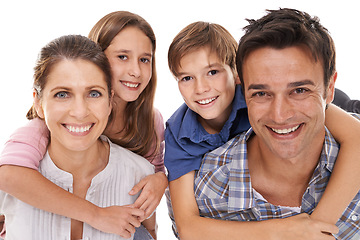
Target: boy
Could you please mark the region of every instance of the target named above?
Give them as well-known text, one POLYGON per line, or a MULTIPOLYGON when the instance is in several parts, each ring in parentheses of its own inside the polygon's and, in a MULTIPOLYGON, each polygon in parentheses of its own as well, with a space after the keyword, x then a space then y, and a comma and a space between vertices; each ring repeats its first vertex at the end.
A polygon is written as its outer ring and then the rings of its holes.
MULTIPOLYGON (((204 154, 222 145, 232 138, 250 127, 248 119, 246 106, 237 75, 235 63, 237 43, 226 29, 216 24, 201 22, 196 22, 184 28, 174 39, 169 49, 168 58, 169 67, 178 82, 179 89, 185 102, 170 118, 166 123, 165 140, 165 165, 168 170, 169 185, 176 222, 188 222, 196 231, 197 225, 190 218, 180 219, 176 212, 182 209, 192 209, 192 217, 200 217, 197 204, 194 197, 194 172, 199 170, 204 154)), ((282 231, 286 232, 289 225, 297 227, 300 233, 302 224, 306 224, 306 220, 311 220, 307 217, 293 218, 293 222, 284 220, 275 228, 274 221, 261 222, 258 230, 262 230, 265 224, 269 224, 268 236, 275 235, 281 237, 282 231)), ((353 197, 352 193, 357 192, 358 186, 356 186, 351 193, 347 192, 346 197, 341 200, 346 207, 353 197)), ((329 222, 333 223, 340 215, 344 208, 337 206, 329 222)), ((312 228, 319 232, 325 228, 327 229, 333 227, 322 223, 317 225, 311 224, 312 228)), ((168 190, 166 193, 168 200, 170 216, 174 222, 174 218, 168 190)), ((333 118, 343 113, 337 113, 328 118, 333 118)), ((195 232, 187 232, 190 236, 194 236, 195 232)), ((174 231, 177 236, 177 230, 174 223, 174 231)), ((355 163, 351 162, 348 166, 354 166, 355 163)), ((353 161, 358 162, 351 154, 353 161)), ((247 232, 247 226, 242 230, 247 232)), ((186 234, 181 237, 186 239, 186 234)))

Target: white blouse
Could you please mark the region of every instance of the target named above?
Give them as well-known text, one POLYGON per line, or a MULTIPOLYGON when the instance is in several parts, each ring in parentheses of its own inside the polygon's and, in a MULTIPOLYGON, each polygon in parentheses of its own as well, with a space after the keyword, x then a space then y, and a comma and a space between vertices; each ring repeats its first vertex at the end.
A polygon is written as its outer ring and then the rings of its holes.
MULTIPOLYGON (((134 203, 139 195, 132 196, 128 194, 132 187, 144 177, 154 173, 154 166, 144 158, 128 150, 110 142, 107 138, 102 136, 102 139, 109 142, 110 148, 109 162, 105 169, 96 175, 93 179, 87 192, 86 199, 96 205, 101 207, 105 207, 115 205, 126 205, 134 203)), ((0 212, 5 215, 6 227, 6 240, 10 239, 45 240, 63 240, 70 239, 71 219, 55 214, 38 209, 27 204, 10 195, 0 191, 0 212)), ((54 164, 50 158, 47 152, 40 164, 39 169, 40 173, 60 187, 70 192, 73 192, 73 179, 71 174, 60 169, 54 164)), ((119 236, 102 232, 84 223, 83 232, 83 239, 92 240, 115 240, 124 239, 119 236)))

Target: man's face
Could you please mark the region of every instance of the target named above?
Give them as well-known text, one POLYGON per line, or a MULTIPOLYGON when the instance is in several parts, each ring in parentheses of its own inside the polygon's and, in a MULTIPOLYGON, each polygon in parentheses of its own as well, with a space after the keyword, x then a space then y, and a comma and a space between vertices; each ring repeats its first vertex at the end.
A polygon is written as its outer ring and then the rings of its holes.
POLYGON ((333 97, 334 85, 336 75, 332 77, 328 88, 325 89, 324 82, 323 69, 321 61, 315 61, 307 47, 301 46, 296 46, 283 49, 277 49, 266 47, 258 49, 250 53, 245 60, 243 66, 243 73, 245 97, 247 103, 250 123, 259 140, 261 146, 268 152, 283 159, 290 159, 308 154, 323 143, 325 130, 324 131, 325 110, 326 104, 331 102, 333 97))

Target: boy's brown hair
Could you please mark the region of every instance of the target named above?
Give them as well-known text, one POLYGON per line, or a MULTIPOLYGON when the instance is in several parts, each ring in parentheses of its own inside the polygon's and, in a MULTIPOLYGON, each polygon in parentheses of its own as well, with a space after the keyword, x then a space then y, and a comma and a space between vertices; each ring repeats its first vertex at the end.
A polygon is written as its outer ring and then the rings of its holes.
POLYGON ((217 24, 198 21, 200 22, 195 22, 187 26, 178 33, 173 40, 169 48, 168 55, 168 63, 170 70, 175 77, 179 76, 178 71, 180 67, 180 61, 185 55, 202 47, 210 47, 210 50, 216 52, 220 61, 230 66, 235 75, 236 72, 236 58, 237 42, 227 30, 223 27, 217 24))

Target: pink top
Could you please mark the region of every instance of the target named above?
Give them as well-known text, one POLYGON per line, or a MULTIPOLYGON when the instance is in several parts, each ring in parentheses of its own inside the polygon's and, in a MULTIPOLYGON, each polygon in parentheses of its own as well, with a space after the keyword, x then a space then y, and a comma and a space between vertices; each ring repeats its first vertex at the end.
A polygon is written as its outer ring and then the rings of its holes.
MULTIPOLYGON (((0 165, 14 165, 26 167, 38 170, 39 163, 43 158, 43 157, 46 152, 49 139, 49 132, 44 122, 39 119, 33 119, 26 125, 18 129, 11 135, 9 140, 6 142, 0 157, 0 165)), ((164 163, 164 122, 161 113, 155 108, 155 129, 157 134, 161 139, 161 145, 158 154, 153 158, 148 158, 149 162, 155 166, 155 173, 160 171, 165 172, 164 163)))

